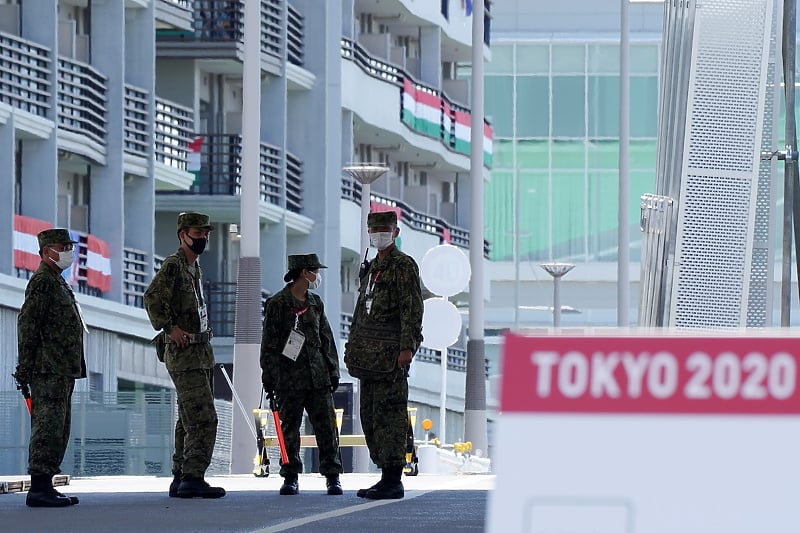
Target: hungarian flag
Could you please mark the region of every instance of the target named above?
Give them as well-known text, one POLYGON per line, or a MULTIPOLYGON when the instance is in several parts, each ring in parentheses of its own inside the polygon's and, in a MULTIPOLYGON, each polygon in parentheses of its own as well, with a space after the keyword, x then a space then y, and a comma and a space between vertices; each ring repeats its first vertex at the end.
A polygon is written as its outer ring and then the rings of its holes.
POLYGON ((103 292, 109 291, 111 287, 111 272, 109 247, 106 242, 90 234, 87 236, 86 275, 87 285, 91 287, 96 288, 103 292))
POLYGON ((199 176, 202 164, 201 160, 203 137, 197 137, 187 145, 189 150, 187 157, 187 171, 193 173, 195 176, 194 185, 199 185, 199 176))
POLYGON ((41 231, 52 228, 52 224, 38 219, 14 214, 13 251, 14 267, 34 271, 38 269, 41 259, 39 255, 39 248, 37 235, 41 231))

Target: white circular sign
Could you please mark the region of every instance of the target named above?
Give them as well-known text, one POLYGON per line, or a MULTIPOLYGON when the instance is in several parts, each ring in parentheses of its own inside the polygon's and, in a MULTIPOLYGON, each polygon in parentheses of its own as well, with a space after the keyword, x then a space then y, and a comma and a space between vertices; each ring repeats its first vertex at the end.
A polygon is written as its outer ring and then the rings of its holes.
POLYGON ((471 270, 468 257, 457 247, 447 244, 432 247, 424 256, 421 265, 421 278, 427 289, 438 296, 450 297, 466 289, 470 280, 471 270))
POLYGON ((444 350, 456 342, 460 336, 462 324, 461 316, 457 308, 450 302, 444 299, 436 298, 429 298, 424 301, 424 311, 422 324, 423 328, 422 334, 424 338, 422 345, 435 350, 444 350))

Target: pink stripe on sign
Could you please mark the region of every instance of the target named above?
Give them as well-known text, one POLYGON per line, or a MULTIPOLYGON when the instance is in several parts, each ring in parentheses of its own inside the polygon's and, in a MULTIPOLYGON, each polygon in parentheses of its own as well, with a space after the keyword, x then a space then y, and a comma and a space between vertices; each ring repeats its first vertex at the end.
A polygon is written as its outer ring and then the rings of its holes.
POLYGON ((505 337, 502 368, 501 412, 558 413, 701 414, 755 414, 800 415, 800 394, 798 390, 798 378, 800 338, 688 336, 672 337, 526 337, 510 334, 505 337))

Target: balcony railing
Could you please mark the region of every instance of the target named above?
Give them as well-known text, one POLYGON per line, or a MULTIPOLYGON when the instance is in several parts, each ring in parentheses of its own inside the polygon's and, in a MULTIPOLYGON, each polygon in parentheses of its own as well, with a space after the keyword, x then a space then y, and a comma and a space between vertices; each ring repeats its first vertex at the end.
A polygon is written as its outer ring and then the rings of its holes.
POLYGON ((125 128, 125 152, 139 156, 146 157, 148 153, 149 146, 151 142, 148 134, 149 116, 149 111, 148 98, 149 94, 146 90, 127 84, 125 86, 125 116, 124 120, 125 128))
POLYGON ((162 1, 171 4, 173 4, 184 9, 189 9, 191 8, 190 4, 190 0, 160 0, 162 1))
POLYGON ((143 295, 148 285, 149 281, 147 274, 147 260, 148 254, 143 251, 130 248, 124 248, 123 275, 123 300, 126 305, 143 308, 143 295))
MULTIPOLYGON (((235 332, 236 296, 237 282, 230 282, 204 281, 204 294, 206 301, 210 325, 216 337, 233 337, 235 332)), ((263 310, 263 305, 270 293, 262 288, 261 295, 261 307, 263 310)))
POLYGON ((48 100, 52 88, 50 78, 51 54, 49 49, 9 34, 0 33, 0 102, 36 115, 44 117, 50 107, 48 100))
POLYGON ((288 61, 299 66, 303 66, 304 62, 304 17, 292 6, 288 4, 288 20, 287 37, 288 41, 287 46, 288 61))
POLYGON ((58 57, 58 119, 59 127, 82 134, 105 146, 107 121, 106 111, 107 103, 107 78, 92 66, 69 58, 58 57))
MULTIPOLYGON (((397 104, 402 123, 416 133, 437 139, 450 151, 466 155, 470 153, 470 136, 471 122, 469 109, 449 99, 440 89, 426 85, 417 81, 406 71, 380 58, 373 57, 358 43, 346 38, 341 38, 341 54, 343 58, 353 61, 364 73, 381 81, 395 85, 401 88, 397 104)), ((484 120, 484 135, 489 141, 492 137, 491 128, 484 120)), ((491 166, 492 159, 491 148, 484 154, 484 161, 487 166, 491 166)))
POLYGON ((193 4, 194 8, 194 21, 195 37, 203 40, 222 41, 241 41, 243 36, 244 3, 239 1, 195 0, 193 4))
POLYGON ((261 46, 262 52, 281 58, 283 57, 283 39, 282 34, 283 20, 281 0, 261 0, 261 46))
MULTIPOLYGON (((392 207, 398 207, 401 211, 402 221, 415 230, 438 236, 442 242, 447 241, 451 244, 469 250, 470 242, 470 231, 456 226, 440 218, 419 212, 406 203, 377 194, 371 193, 370 198, 371 202, 379 203, 392 207)), ((361 185, 348 176, 342 176, 342 198, 360 204, 361 200, 361 185)), ((489 258, 490 246, 488 241, 484 241, 484 256, 489 258)))
POLYGON ((155 133, 154 137, 155 149, 155 160, 164 164, 182 170, 187 170, 188 143, 192 140, 194 128, 194 121, 192 109, 178 105, 167 100, 157 97, 155 103, 156 110, 155 117, 155 133))
MULTIPOLYGON (((215 134, 203 136, 204 141, 202 146, 201 165, 197 181, 187 193, 191 194, 236 196, 241 194, 241 134, 215 134)), ((281 172, 283 152, 280 148, 262 142, 260 157, 260 196, 262 201, 283 207, 284 183, 281 172)), ((285 189, 286 202, 285 207, 288 211, 299 213, 303 211, 302 196, 303 187, 302 176, 302 163, 294 154, 287 153, 285 189)))

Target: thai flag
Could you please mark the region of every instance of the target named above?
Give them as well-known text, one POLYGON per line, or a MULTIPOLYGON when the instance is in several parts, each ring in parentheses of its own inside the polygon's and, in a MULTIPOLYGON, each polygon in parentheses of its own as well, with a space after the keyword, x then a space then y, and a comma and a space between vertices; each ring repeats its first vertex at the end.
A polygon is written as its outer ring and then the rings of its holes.
POLYGON ((86 257, 87 281, 87 285, 91 287, 96 288, 103 292, 109 291, 111 287, 111 271, 109 245, 106 242, 90 234, 87 237, 87 252, 86 257))
POLYGON ((41 259, 39 255, 39 248, 37 234, 43 230, 53 228, 51 223, 33 218, 14 214, 13 251, 14 267, 34 271, 38 269, 41 259))

